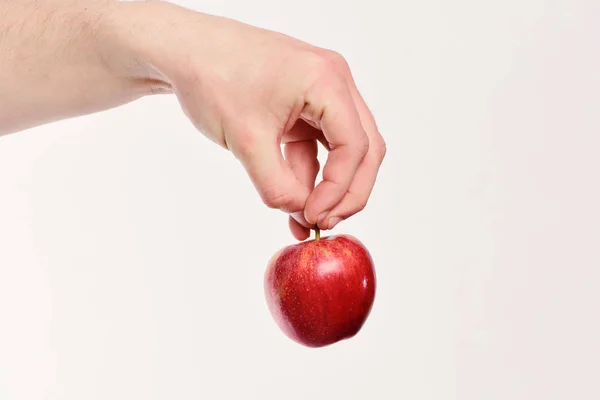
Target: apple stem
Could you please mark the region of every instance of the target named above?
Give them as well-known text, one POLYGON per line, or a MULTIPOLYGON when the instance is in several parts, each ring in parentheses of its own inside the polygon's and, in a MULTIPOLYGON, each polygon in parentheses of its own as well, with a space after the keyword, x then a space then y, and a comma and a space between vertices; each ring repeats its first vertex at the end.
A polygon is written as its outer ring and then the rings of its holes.
POLYGON ((318 226, 316 226, 314 230, 315 230, 315 240, 318 241, 320 240, 320 230, 318 226))

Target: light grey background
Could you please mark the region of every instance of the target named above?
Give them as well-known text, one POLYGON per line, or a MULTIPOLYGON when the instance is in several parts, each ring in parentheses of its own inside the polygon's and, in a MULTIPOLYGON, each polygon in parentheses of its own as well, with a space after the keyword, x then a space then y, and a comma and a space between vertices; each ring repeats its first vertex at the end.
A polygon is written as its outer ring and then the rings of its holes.
POLYGON ((358 236, 372 252, 378 272, 378 293, 371 317, 357 338, 322 350, 307 350, 285 338, 272 321, 263 300, 262 281, 266 262, 277 249, 293 242, 283 214, 264 208, 241 167, 231 156, 194 131, 172 97, 156 97, 93 116, 61 122, 0 139, 0 399, 489 399, 600 399, 599 379, 600 187, 600 9, 597 1, 381 1, 189 1, 179 3, 286 33, 344 53, 388 143, 389 152, 368 209, 334 230, 358 236))

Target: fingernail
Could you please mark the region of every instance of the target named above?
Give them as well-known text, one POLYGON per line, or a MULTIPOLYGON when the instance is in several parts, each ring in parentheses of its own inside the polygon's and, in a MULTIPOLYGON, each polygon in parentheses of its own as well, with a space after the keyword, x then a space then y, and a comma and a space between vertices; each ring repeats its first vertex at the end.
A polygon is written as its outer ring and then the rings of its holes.
POLYGON ((291 213, 290 216, 297 222, 301 225, 307 227, 310 225, 305 219, 303 211, 299 211, 297 212, 291 213))
POLYGON ((316 221, 318 225, 320 225, 329 213, 329 211, 324 211, 326 212, 323 212, 318 216, 317 221, 316 221))
POLYGON ((342 218, 338 217, 333 217, 328 220, 328 229, 333 229, 338 223, 342 221, 342 218))

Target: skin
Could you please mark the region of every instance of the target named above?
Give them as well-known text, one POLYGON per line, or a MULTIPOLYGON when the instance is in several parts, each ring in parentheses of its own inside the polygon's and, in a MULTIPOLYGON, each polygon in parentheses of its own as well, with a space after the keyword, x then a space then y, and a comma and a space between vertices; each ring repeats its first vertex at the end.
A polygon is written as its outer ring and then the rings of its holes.
POLYGON ((108 109, 152 94, 174 94, 194 126, 215 143, 231 151, 245 168, 265 204, 290 214, 290 228, 296 239, 305 240, 316 223, 321 229, 332 229, 336 224, 362 210, 367 203, 386 149, 373 117, 355 85, 349 66, 341 55, 283 35, 224 18, 207 15, 162 2, 136 2, 120 3, 107 0, 0 0, 0 135, 16 132, 49 122, 108 109), (317 141, 329 150, 322 181, 315 188, 315 179, 320 167, 317 158, 317 141))
POLYGON ((287 247, 275 255, 268 265, 265 275, 265 296, 272 315, 278 325, 287 336, 297 342, 309 347, 323 347, 354 336, 360 330, 370 313, 374 301, 376 286, 376 278, 372 259, 365 247, 356 239, 347 235, 341 235, 305 242, 287 247))

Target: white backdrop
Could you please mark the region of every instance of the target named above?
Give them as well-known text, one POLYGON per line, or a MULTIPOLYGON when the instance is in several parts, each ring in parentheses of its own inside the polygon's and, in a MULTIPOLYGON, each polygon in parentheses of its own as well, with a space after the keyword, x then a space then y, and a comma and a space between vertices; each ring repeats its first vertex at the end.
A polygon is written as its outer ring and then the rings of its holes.
POLYGON ((273 323, 263 299, 262 278, 267 261, 278 248, 293 243, 284 214, 264 208, 240 165, 228 154, 195 132, 172 97, 155 97, 100 114, 56 123, 0 139, 0 399, 443 399, 599 399, 600 213, 600 9, 598 1, 511 0, 498 2, 468 0, 364 1, 188 0, 180 4, 283 32, 345 55, 388 143, 388 155, 368 208, 333 231, 352 233, 367 245, 376 261, 379 287, 373 312, 358 337, 324 349, 305 349, 285 338, 273 323))

